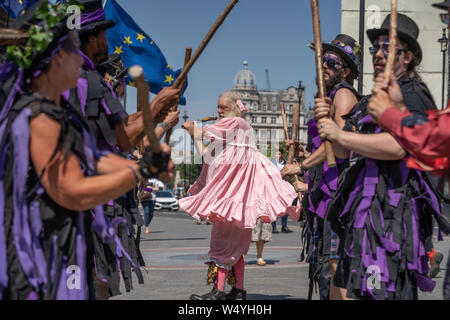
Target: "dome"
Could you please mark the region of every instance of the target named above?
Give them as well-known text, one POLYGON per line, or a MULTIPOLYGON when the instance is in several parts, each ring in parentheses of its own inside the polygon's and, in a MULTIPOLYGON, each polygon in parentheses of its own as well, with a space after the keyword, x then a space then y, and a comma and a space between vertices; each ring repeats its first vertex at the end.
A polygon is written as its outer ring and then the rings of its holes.
POLYGON ((240 71, 236 76, 234 80, 234 84, 233 89, 236 90, 242 90, 257 91, 256 80, 255 75, 249 70, 248 69, 248 62, 244 60, 243 65, 243 70, 240 71))

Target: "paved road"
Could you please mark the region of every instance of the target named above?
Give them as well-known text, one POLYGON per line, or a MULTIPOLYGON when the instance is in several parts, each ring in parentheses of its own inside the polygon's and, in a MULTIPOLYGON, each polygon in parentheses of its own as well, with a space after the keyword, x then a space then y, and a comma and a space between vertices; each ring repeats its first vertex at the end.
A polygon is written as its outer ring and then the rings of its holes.
MULTIPOLYGON (((151 225, 150 234, 142 234, 141 247, 147 265, 144 272, 145 285, 138 285, 135 277, 134 282, 134 290, 128 293, 122 288, 123 294, 112 299, 119 300, 187 300, 192 293, 202 294, 211 291, 211 286, 206 286, 206 267, 203 262, 207 257, 211 225, 195 225, 192 218, 181 212, 156 212, 151 225)), ((256 253, 255 244, 251 245, 246 261, 245 284, 249 300, 305 300, 308 292, 308 265, 297 261, 301 248, 299 223, 289 221, 288 226, 295 232, 288 234, 273 234, 273 241, 266 245, 263 256, 268 264, 263 267, 256 266, 256 253)), ((424 300, 435 299, 442 300, 442 285, 445 269, 436 277, 437 284, 436 288, 432 294, 420 294, 420 298, 424 300)), ((443 262, 447 261, 447 255, 450 244, 450 238, 446 237, 444 241, 436 244, 436 250, 443 252, 445 257, 443 262)), ((320 299, 316 293, 312 299, 320 299)))

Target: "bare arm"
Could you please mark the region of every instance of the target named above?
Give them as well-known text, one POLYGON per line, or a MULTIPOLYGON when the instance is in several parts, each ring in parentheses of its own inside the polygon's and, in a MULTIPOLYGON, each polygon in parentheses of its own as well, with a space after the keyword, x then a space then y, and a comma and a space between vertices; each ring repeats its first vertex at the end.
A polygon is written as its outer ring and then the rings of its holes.
MULTIPOLYGON (((77 158, 73 153, 69 153, 65 158, 59 150, 55 157, 47 167, 41 178, 41 182, 43 186, 50 198, 60 205, 70 210, 77 211, 81 211, 88 210, 120 196, 133 188, 137 183, 135 175, 128 167, 109 174, 93 177, 85 177, 82 171, 77 158)), ((40 115, 30 122, 30 153, 33 165, 38 175, 41 175, 54 150, 57 145, 57 141, 60 130, 60 124, 44 115, 40 115)), ((130 164, 135 170, 139 170, 138 165, 131 161, 130 164)))
POLYGON ((135 161, 129 160, 121 157, 114 154, 109 154, 107 155, 102 157, 97 161, 96 168, 98 173, 101 174, 106 174, 110 173, 115 172, 118 170, 128 168, 128 166, 132 165, 136 162, 135 161))

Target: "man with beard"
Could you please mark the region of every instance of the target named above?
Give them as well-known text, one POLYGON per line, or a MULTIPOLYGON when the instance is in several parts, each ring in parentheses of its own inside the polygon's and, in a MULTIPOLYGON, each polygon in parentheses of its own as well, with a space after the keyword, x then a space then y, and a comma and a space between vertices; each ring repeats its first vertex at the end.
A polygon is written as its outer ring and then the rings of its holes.
MULTIPOLYGON (((436 283, 430 279, 427 252, 432 251, 433 216, 443 231, 450 232, 450 227, 443 214, 440 202, 429 178, 421 172, 407 168, 403 160, 406 154, 402 148, 390 134, 381 130, 367 113, 367 105, 370 97, 365 97, 345 117, 346 123, 343 131, 333 121, 322 117, 327 116, 331 110, 329 102, 320 99, 316 102, 315 109, 316 116, 319 120, 319 133, 321 138, 332 142, 336 157, 342 159, 350 158, 350 166, 340 175, 336 195, 329 204, 327 212, 333 230, 337 232, 342 240, 342 254, 334 281, 336 286, 347 289, 347 297, 355 299, 418 299, 418 289, 431 293, 436 283)), ((416 68, 422 60, 422 49, 417 41, 419 30, 415 22, 405 15, 398 14, 398 41, 393 73, 399 84, 405 99, 405 104, 411 113, 424 115, 426 110, 436 109, 431 95, 417 73, 416 68)), ((379 29, 373 29, 366 31, 373 46, 370 51, 373 56, 375 76, 383 72, 388 56, 388 40, 390 16, 388 16, 379 29)))
MULTIPOLYGON (((63 94, 65 98, 83 115, 89 127, 91 133, 96 137, 98 150, 105 150, 119 155, 123 152, 129 152, 144 136, 144 127, 141 112, 128 116, 121 105, 116 93, 98 70, 97 66, 108 59, 108 44, 105 31, 115 25, 114 21, 106 20, 101 0, 85 0, 80 2, 83 6, 81 17, 81 27, 79 31, 81 43, 81 54, 84 61, 77 87, 63 94)), ((139 266, 145 264, 140 253, 135 235, 134 225, 140 226, 142 218, 138 212, 135 197, 131 192, 105 205, 105 210, 112 226, 117 226, 118 238, 114 244, 104 245, 95 240, 96 292, 97 298, 103 299, 120 294, 119 285, 119 272, 121 271, 127 293, 132 289, 132 269, 136 274, 140 283, 144 282, 139 266), (125 223, 117 225, 119 221, 125 221, 125 223), (120 261, 119 267, 116 260, 120 261)), ((172 88, 164 88, 152 101, 150 108, 156 123, 161 122, 167 115, 171 107, 178 104, 180 91, 172 88)))
MULTIPOLYGON (((449 167, 450 149, 449 145, 450 137, 450 99, 446 109, 442 112, 429 114, 428 117, 418 116, 408 111, 404 104, 401 89, 393 78, 389 81, 385 81, 384 75, 380 75, 377 79, 368 107, 368 112, 379 124, 384 129, 388 130, 399 142, 416 160, 409 159, 409 166, 415 166, 426 171, 434 171, 435 175, 443 176, 448 180, 450 165, 449 167)), ((448 259, 447 266, 447 270, 444 283, 444 299, 450 300, 450 259, 448 259)), ((446 11, 450 16, 450 0, 439 3, 433 4, 433 6, 446 11)), ((435 258, 435 262, 438 266, 439 261, 435 258)), ((450 29, 450 20, 447 27, 450 29)))
MULTIPOLYGON (((345 290, 334 287, 333 278, 338 264, 339 256, 338 250, 339 244, 339 237, 331 230, 326 218, 326 208, 337 185, 338 174, 345 168, 347 162, 341 161, 337 168, 329 168, 326 161, 325 147, 319 137, 317 127, 317 120, 313 119, 308 122, 308 135, 309 141, 307 151, 312 153, 307 159, 301 162, 300 166, 296 164, 286 165, 282 171, 282 176, 306 173, 309 192, 304 198, 303 206, 308 227, 309 233, 306 240, 308 244, 308 252, 306 261, 310 262, 310 298, 314 282, 318 282, 320 290, 321 299, 341 300, 345 298, 345 290)), ((341 117, 348 113, 361 97, 352 86, 354 81, 358 77, 359 53, 359 47, 354 39, 348 35, 340 34, 329 44, 323 44, 324 77, 328 97, 326 101, 330 103, 333 117, 339 127, 343 128, 346 123, 341 117)), ((296 187, 297 191, 304 190, 304 183, 297 183, 296 187)))

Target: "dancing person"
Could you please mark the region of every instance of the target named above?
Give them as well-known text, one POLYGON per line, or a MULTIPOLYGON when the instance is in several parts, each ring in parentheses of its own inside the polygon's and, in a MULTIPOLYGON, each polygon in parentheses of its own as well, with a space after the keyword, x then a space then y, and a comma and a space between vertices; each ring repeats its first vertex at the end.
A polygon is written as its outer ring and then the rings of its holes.
MULTIPOLYGON (((326 162, 325 147, 320 139, 317 127, 317 119, 311 119, 308 123, 308 143, 307 150, 310 154, 306 159, 298 164, 287 165, 282 171, 282 175, 293 174, 305 174, 305 179, 308 184, 308 192, 304 198, 303 208, 305 214, 309 232, 307 242, 308 251, 306 261, 310 262, 310 292, 309 297, 311 297, 313 283, 327 284, 324 286, 320 285, 321 300, 343 300, 346 296, 345 289, 334 287, 333 282, 340 255, 339 250, 339 237, 331 228, 326 216, 326 209, 337 186, 338 175, 348 166, 348 162, 340 159, 336 168, 330 168, 326 162), (323 278, 330 279, 329 285, 323 278), (323 264, 329 264, 324 269, 323 264)), ((341 117, 349 112, 361 98, 353 87, 353 83, 359 74, 358 70, 360 61, 360 48, 353 38, 344 34, 340 34, 329 44, 323 44, 324 56, 324 78, 326 86, 328 101, 331 105, 331 115, 340 128, 344 128, 345 122, 341 117)), ((303 188, 300 183, 299 188, 303 188)))
MULTIPOLYGON (((108 43, 105 32, 116 25, 112 20, 106 20, 101 0, 82 0, 81 25, 79 32, 81 44, 81 55, 84 61, 80 74, 77 87, 64 93, 64 98, 82 114, 97 142, 98 147, 123 156, 129 153, 131 149, 139 143, 144 136, 144 125, 142 119, 142 111, 129 116, 124 110, 116 93, 96 67, 108 60, 108 43)), ((139 229, 143 222, 138 210, 135 196, 136 192, 129 192, 103 205, 110 221, 118 217, 124 218, 127 222, 118 226, 119 236, 126 251, 130 254, 132 262, 124 256, 116 257, 116 245, 95 245, 99 252, 96 257, 99 261, 97 270, 100 278, 106 278, 110 297, 120 294, 119 282, 116 258, 119 258, 119 265, 127 293, 132 289, 132 271, 137 275, 139 285, 144 282, 139 266, 144 266, 145 262, 137 245, 138 241, 135 226, 139 229)), ((178 104, 180 93, 178 89, 164 88, 152 101, 150 108, 156 123, 160 123, 167 115, 171 107, 178 104)))
POLYGON ((206 125, 203 129, 196 127, 191 120, 182 125, 193 138, 196 148, 201 152, 204 161, 201 174, 189 190, 192 196, 180 200, 180 208, 196 219, 209 217, 213 224, 210 241, 208 283, 215 282, 212 291, 204 295, 191 295, 192 300, 236 300, 246 299, 246 291, 244 287, 244 274, 245 264, 243 256, 247 254, 250 245, 252 230, 257 224, 258 219, 265 223, 271 223, 279 216, 288 213, 293 216, 298 212, 298 208, 290 207, 297 195, 292 186, 281 178, 278 168, 257 150, 252 127, 242 116, 247 110, 236 92, 226 92, 218 98, 218 112, 220 121, 212 125, 206 125), (225 284, 227 277, 229 282, 233 287, 229 293, 225 294, 225 284), (210 141, 208 148, 204 145, 203 138, 210 141))
POLYGON ((0 299, 95 299, 93 275, 95 267, 91 230, 104 242, 114 242, 117 235, 114 229, 119 220, 109 224, 101 205, 133 188, 140 179, 161 175, 165 179, 172 179, 174 164, 168 162, 169 146, 161 145, 167 157, 155 157, 148 151, 139 163, 121 158, 97 149, 95 140, 88 131, 88 127, 77 110, 61 98, 61 93, 77 85, 79 69, 84 61, 79 54, 79 41, 77 33, 67 28, 64 8, 54 6, 45 1, 40 1, 15 22, 19 28, 30 31, 30 37, 26 44, 11 47, 4 63, 0 65, 0 73, 8 79, 3 88, 9 97, 0 108, 0 283, 0 299), (37 23, 46 37, 33 38, 34 27, 37 23))
MULTIPOLYGON (((280 172, 286 163, 287 162, 283 159, 283 155, 280 149, 276 154, 276 158, 272 161, 277 167, 280 170, 280 172)), ((292 233, 292 230, 288 228, 287 224, 287 220, 288 216, 287 215, 281 218, 281 226, 282 224, 281 232, 286 233, 292 233)), ((272 224, 272 233, 279 233, 278 229, 277 228, 277 223, 275 220, 272 224)))
MULTIPOLYGON (((346 125, 342 131, 335 122, 324 117, 330 113, 329 101, 325 99, 317 101, 315 108, 316 117, 319 118, 319 132, 321 138, 332 142, 336 157, 341 158, 349 158, 352 165, 340 175, 336 196, 329 204, 327 213, 333 229, 344 239, 342 255, 335 277, 334 285, 347 289, 347 297, 355 299, 418 299, 418 289, 429 293, 435 288, 435 282, 429 278, 428 253, 432 250, 433 216, 443 231, 450 232, 450 227, 442 213, 441 204, 428 176, 419 171, 407 168, 404 158, 406 154, 404 150, 390 134, 381 130, 367 113, 367 105, 370 97, 364 97, 346 117, 346 125)), ((405 104, 411 113, 425 115, 426 110, 437 109, 427 88, 421 81, 416 69, 422 59, 422 50, 417 40, 419 29, 413 20, 402 14, 398 14, 398 41, 393 71, 405 98, 405 104)), ((373 57, 375 77, 384 72, 388 54, 388 39, 390 16, 388 16, 379 29, 368 30, 367 34, 373 46, 370 50, 373 57)))

